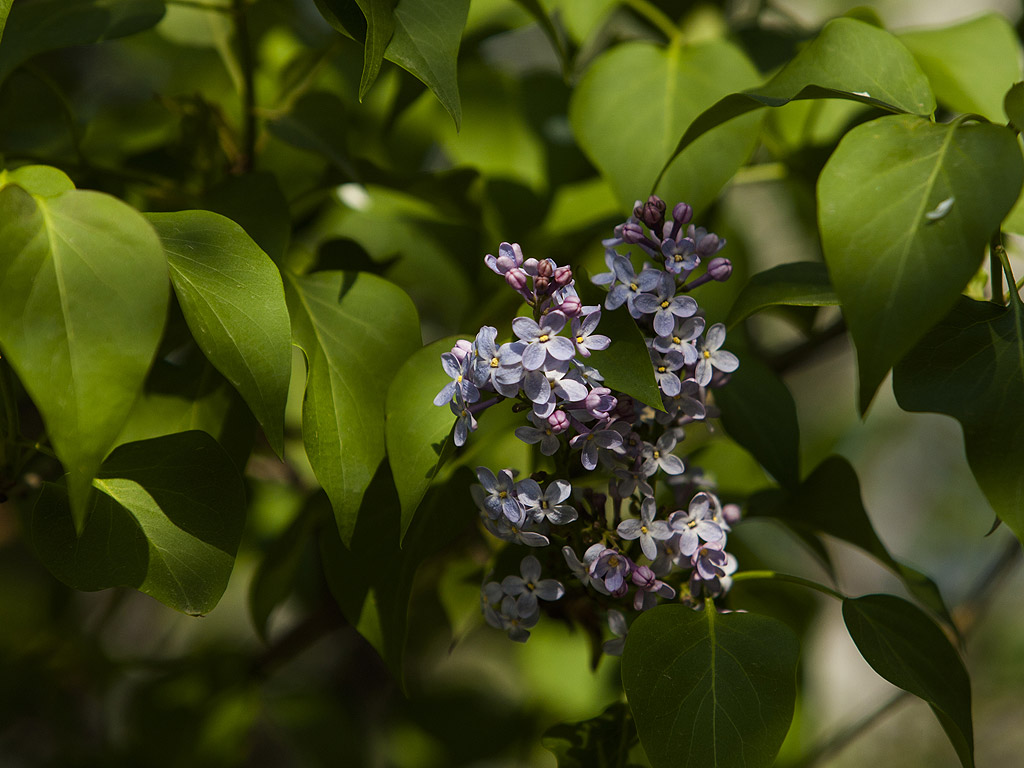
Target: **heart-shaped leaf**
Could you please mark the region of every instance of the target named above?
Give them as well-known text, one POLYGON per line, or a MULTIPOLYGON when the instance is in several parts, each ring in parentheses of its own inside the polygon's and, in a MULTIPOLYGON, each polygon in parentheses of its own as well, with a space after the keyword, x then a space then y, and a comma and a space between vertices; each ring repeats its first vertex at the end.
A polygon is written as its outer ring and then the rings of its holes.
POLYGON ((796 668, 799 651, 796 637, 788 627, 776 619, 749 613, 718 614, 712 605, 700 613, 681 605, 663 605, 642 613, 631 625, 622 657, 622 680, 645 753, 655 768, 766 768, 771 765, 790 727, 794 709, 796 668))
POLYGON ((888 371, 931 326, 947 314, 978 267, 988 241, 1018 197, 1024 175, 1024 163, 1013 132, 991 124, 935 124, 910 116, 889 116, 858 126, 844 137, 821 173, 818 184, 819 225, 826 262, 857 350, 860 379, 859 406, 864 412, 888 371))
POLYGON ((160 236, 170 270, 171 281, 183 313, 195 340, 211 362, 235 387, 252 410, 274 450, 281 456, 284 449, 284 412, 291 370, 291 338, 289 318, 281 276, 275 264, 235 222, 210 211, 195 210, 175 213, 148 214, 147 218, 160 236))
POLYGON ((89 591, 118 586, 131 586, 186 614, 206 614, 217 604, 227 585, 245 520, 245 494, 241 475, 223 449, 205 432, 191 431, 118 446, 105 462, 94 485, 103 493, 92 494, 90 517, 81 535, 77 537, 63 486, 46 483, 31 514, 30 532, 32 545, 49 569, 72 588, 89 591))
POLYGON ((169 295, 167 269, 158 237, 143 216, 120 200, 97 192, 72 190, 50 197, 34 197, 16 185, 0 188, 0 346, 43 416, 48 436, 68 475, 68 487, 77 528, 84 524, 92 479, 120 431, 142 386, 164 328, 169 295))

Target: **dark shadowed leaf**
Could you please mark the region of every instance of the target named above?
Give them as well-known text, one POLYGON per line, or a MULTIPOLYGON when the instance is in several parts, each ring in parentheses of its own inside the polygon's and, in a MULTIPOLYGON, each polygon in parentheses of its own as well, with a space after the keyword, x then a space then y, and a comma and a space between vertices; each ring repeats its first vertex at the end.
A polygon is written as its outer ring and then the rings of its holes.
POLYGON ((859 397, 861 412, 865 410, 888 371, 930 327, 947 314, 978 267, 989 239, 1017 198, 1024 175, 1024 163, 1012 131, 989 124, 937 124, 909 116, 889 116, 859 126, 847 133, 821 173, 818 184, 819 226, 826 261, 857 351, 860 380, 859 397))
MULTIPOLYGON (((691 45, 676 44, 667 49, 647 43, 633 42, 621 44, 602 54, 590 65, 575 91, 570 104, 570 121, 580 146, 609 181, 621 203, 627 205, 650 194, 682 131, 705 109, 730 92, 754 85, 760 78, 755 68, 740 50, 726 41, 720 40, 691 45)), ((702 211, 752 153, 759 133, 760 116, 754 116, 728 125, 672 162, 657 189, 671 204, 683 199, 702 211)))
POLYGON ((879 675, 895 685, 921 698, 931 706, 957 753, 964 768, 973 768, 974 753, 970 680, 960 657, 941 630, 929 617, 913 604, 893 595, 876 594, 843 600, 843 617, 852 638, 865 659, 879 675))
POLYGON ((698 612, 682 605, 663 605, 642 613, 631 625, 622 657, 622 681, 645 752, 654 768, 729 768, 736 766, 764 768, 771 765, 790 727, 794 709, 799 644, 791 629, 776 619, 749 613, 718 614, 714 609, 698 612))
MULTIPOLYGON (((152 27, 160 21, 165 11, 163 0, 37 0, 28 3, 23 0, 10 7, 6 27, 0 23, 4 42, 0 50, 0 81, 4 80, 16 67, 38 53, 132 35, 152 27)), ((4 15, 0 11, 0 22, 4 15)))
POLYGON ((291 332, 281 276, 275 264, 235 222, 211 211, 196 210, 173 213, 146 214, 160 236, 167 259, 173 286, 183 313, 195 340, 211 362, 235 387, 251 408, 275 452, 282 457, 284 448, 284 412, 291 371, 291 332))
POLYGON ((1024 82, 1017 82, 1006 93, 1003 100, 1003 105, 1004 111, 1014 129, 1020 131, 1024 126, 1024 82))
POLYGON ((714 390, 714 400, 721 410, 722 423, 728 435, 751 453, 780 485, 792 488, 800 483, 799 432, 795 402, 785 382, 766 365, 752 355, 741 355, 740 367, 731 375, 725 386, 714 390))
POLYGON ((961 298, 955 308, 920 340, 894 371, 893 387, 899 405, 905 410, 943 413, 958 419, 962 428, 969 465, 993 509, 1019 538, 1024 540, 1024 426, 1024 309, 1015 293, 1008 307, 961 298))
POLYGON ((384 412, 386 391, 397 370, 421 345, 417 313, 409 297, 395 285, 367 273, 339 272, 319 272, 306 276, 288 275, 286 290, 295 343, 305 352, 308 370, 303 409, 303 441, 315 474, 330 498, 343 542, 350 544, 363 495, 385 454, 384 412))
POLYGON ((440 356, 451 349, 459 337, 453 336, 432 343, 415 352, 399 369, 388 390, 385 411, 385 436, 388 459, 401 505, 401 537, 404 538, 418 506, 443 460, 455 417, 448 406, 434 406, 433 399, 450 380, 441 365, 440 356))
POLYGON ((732 306, 726 324, 731 328, 747 317, 765 308, 776 306, 800 306, 809 307, 838 305, 839 301, 832 288, 825 265, 819 262, 794 262, 773 267, 750 277, 732 306))
POLYGON ((184 613, 197 615, 207 613, 216 605, 224 591, 232 569, 245 518, 245 493, 240 472, 216 441, 204 432, 192 431, 121 445, 106 459, 94 484, 102 493, 92 494, 90 517, 80 537, 76 537, 64 486, 46 483, 33 510, 30 527, 31 542, 42 560, 58 578, 76 589, 92 591, 116 586, 131 586, 184 613))
POLYGON ((4 31, 6 24, 13 0, 0 0, 0 41, 2 41, 4 31))
POLYGON ((1020 59, 1022 51, 1016 32, 1005 17, 995 14, 988 14, 956 25, 900 34, 899 39, 912 53, 927 76, 938 101, 953 111, 964 113, 977 113, 996 123, 1003 121, 1003 98, 1005 93, 1021 76, 1020 59))
POLYGON ((395 25, 393 0, 355 0, 365 18, 367 29, 364 45, 364 62, 359 87, 358 96, 360 103, 376 79, 383 61, 384 54, 393 34, 395 25))
POLYGON ((849 99, 896 112, 929 115, 935 110, 935 100, 926 77, 908 50, 893 35, 873 25, 849 18, 840 18, 828 22, 817 37, 765 85, 726 96, 695 118, 683 134, 670 157, 669 162, 706 132, 743 114, 766 106, 778 107, 798 99, 838 98, 849 99))
POLYGON ((12 184, 0 190, 0 347, 42 414, 48 436, 67 473, 76 526, 84 525, 92 478, 115 441, 141 388, 164 328, 169 293, 166 264, 158 236, 140 213, 119 200, 97 192, 72 190, 50 197, 35 197, 12 184))
POLYGON ((539 0, 516 0, 516 2, 532 15, 548 37, 557 54, 562 67, 563 76, 568 77, 571 70, 571 62, 565 33, 559 24, 558 25, 539 0))
POLYGON ((352 163, 342 127, 346 124, 348 117, 344 103, 334 94, 324 91, 310 91, 300 97, 289 113, 268 123, 269 130, 280 139, 298 148, 319 154, 330 160, 347 178, 354 179, 359 177, 352 163))
POLYGON ((558 768, 592 768, 596 766, 613 765, 631 768, 623 761, 637 740, 637 733, 628 705, 617 701, 596 717, 585 721, 559 724, 547 729, 542 736, 542 745, 554 754, 558 761, 558 768))
POLYGON ((240 225, 259 247, 277 263, 281 264, 289 243, 291 232, 289 205, 274 175, 268 172, 252 172, 241 176, 230 176, 208 191, 204 197, 202 207, 225 216, 240 225))

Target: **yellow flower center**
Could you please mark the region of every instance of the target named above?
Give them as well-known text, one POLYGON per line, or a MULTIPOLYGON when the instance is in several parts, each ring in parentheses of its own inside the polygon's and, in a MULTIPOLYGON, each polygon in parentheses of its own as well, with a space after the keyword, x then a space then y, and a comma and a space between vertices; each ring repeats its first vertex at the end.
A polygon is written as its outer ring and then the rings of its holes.
POLYGON ((546 343, 549 339, 550 338, 548 334, 542 334, 542 335, 538 337, 538 341, 542 343, 546 343))
POLYGON ((670 303, 668 300, 666 300, 662 302, 660 306, 664 309, 668 307, 670 303))
POLYGON ((682 340, 678 337, 677 336, 673 336, 671 341, 675 344, 681 344, 682 340))
POLYGON ((668 370, 666 366, 659 366, 658 368, 658 372, 660 373, 664 373, 668 370))
POLYGON ((490 366, 491 368, 495 368, 499 367, 499 360, 497 356, 491 358, 490 362, 490 366))
POLYGON ((638 291, 638 285, 635 283, 630 283, 630 289, 633 291, 638 291))
POLYGON ((703 350, 703 355, 705 359, 709 359, 711 356, 711 352, 708 350, 703 350))
POLYGON ((576 337, 576 343, 578 344, 582 344, 584 340, 584 338, 581 334, 576 337))

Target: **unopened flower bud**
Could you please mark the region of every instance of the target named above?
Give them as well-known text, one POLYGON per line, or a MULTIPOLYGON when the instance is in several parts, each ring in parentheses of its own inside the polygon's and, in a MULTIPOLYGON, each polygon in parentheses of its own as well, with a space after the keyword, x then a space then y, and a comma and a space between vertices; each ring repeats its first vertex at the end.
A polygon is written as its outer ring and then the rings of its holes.
POLYGON ((548 278, 552 277, 555 271, 552 261, 550 259, 546 259, 537 263, 537 275, 540 277, 548 278))
POLYGON ((547 418, 547 422, 549 426, 554 434, 559 434, 565 431, 569 428, 570 424, 569 418, 565 412, 561 410, 554 410, 547 418))
POLYGON ((537 295, 544 295, 550 292, 553 287, 549 278, 539 276, 534 279, 534 290, 537 295))
POLYGON ((726 523, 731 526, 739 522, 741 518, 741 509, 739 505, 731 503, 729 504, 725 504, 722 509, 722 516, 726 523))
POLYGON ((578 317, 582 308, 582 304, 578 296, 570 295, 564 299, 557 309, 568 317, 573 318, 578 317))
POLYGON ((519 292, 525 291, 528 283, 528 276, 521 268, 512 268, 505 273, 505 279, 509 286, 519 292))
POLYGON ((451 350, 451 354, 461 363, 472 350, 471 341, 459 339, 451 350))
POLYGON ((572 282, 573 277, 571 267, 567 266, 557 267, 554 271, 553 276, 556 283, 559 287, 563 287, 572 282))
POLYGON ((693 211, 692 207, 688 204, 684 202, 680 202, 675 205, 672 213, 672 217, 675 222, 680 225, 685 225, 689 223, 692 217, 693 211))
POLYGON ((639 223, 633 222, 628 222, 622 226, 622 238, 625 243, 634 244, 641 242, 645 237, 643 229, 639 223))
POLYGON ((639 220, 643 222, 652 230, 660 230, 661 226, 664 221, 664 215, 666 208, 665 202, 655 195, 651 195, 646 202, 634 208, 634 216, 639 220))
POLYGON ((708 233, 698 241, 696 248, 697 254, 703 260, 712 256, 723 248, 726 242, 713 233, 708 233))
POLYGON ((729 259, 722 257, 717 257, 708 262, 707 272, 715 281, 724 282, 729 278, 732 272, 732 265, 729 259))
POLYGON ((634 584, 642 590, 650 590, 658 579, 652 569, 647 566, 640 565, 635 567, 631 574, 631 578, 634 584))

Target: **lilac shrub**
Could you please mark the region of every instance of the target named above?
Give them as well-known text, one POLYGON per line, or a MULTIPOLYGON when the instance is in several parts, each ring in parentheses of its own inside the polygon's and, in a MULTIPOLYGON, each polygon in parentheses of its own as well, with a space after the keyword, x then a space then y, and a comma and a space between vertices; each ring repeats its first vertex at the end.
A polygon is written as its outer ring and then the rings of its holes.
POLYGON ((524 643, 540 616, 541 600, 552 604, 564 597, 592 601, 617 638, 603 644, 605 653, 619 654, 631 617, 663 600, 681 600, 697 607, 727 591, 737 561, 725 551, 727 534, 740 513, 732 504, 724 507, 703 475, 678 453, 688 425, 715 413, 708 392, 725 384, 740 361, 723 347, 726 329, 720 323, 708 327, 690 291, 709 281, 724 281, 731 275, 731 262, 717 255, 727 241, 690 223, 692 208, 681 202, 667 219, 665 202, 653 195, 603 243, 608 271, 592 279, 607 290, 603 305, 583 305, 570 266, 525 257, 519 244, 500 243, 497 257, 487 254, 484 263, 522 297, 533 313, 511 322, 515 339, 498 345, 498 329, 484 325, 473 341, 462 340, 440 358, 451 380, 436 396, 434 405, 449 406, 457 418, 453 434, 456 447, 465 444, 482 411, 508 398, 528 423, 515 430, 516 437, 538 449, 556 469, 518 480, 516 469, 477 467, 478 484, 471 489, 485 528, 498 539, 531 548, 521 562, 521 573, 484 583, 480 599, 486 622, 524 643), (628 311, 643 333, 662 400, 656 408, 606 386, 601 371, 590 364, 591 354, 608 349, 612 339, 598 332, 603 312, 628 311), (640 269, 636 268, 629 246, 643 254, 640 269))

